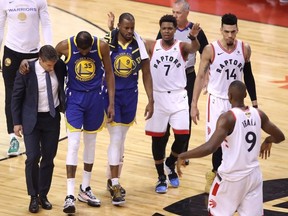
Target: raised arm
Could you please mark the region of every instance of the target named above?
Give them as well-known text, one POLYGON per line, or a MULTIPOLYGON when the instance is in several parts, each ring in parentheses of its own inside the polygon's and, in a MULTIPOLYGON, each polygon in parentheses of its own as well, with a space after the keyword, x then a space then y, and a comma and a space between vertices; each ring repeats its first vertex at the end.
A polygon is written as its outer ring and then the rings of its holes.
POLYGON ((190 34, 186 36, 191 40, 191 43, 183 42, 181 43, 181 47, 182 53, 185 58, 187 58, 189 53, 194 53, 199 50, 200 46, 200 44, 197 38, 198 34, 201 29, 199 25, 199 23, 195 23, 191 29, 189 33, 190 34))
POLYGON ((197 125, 197 120, 201 119, 199 117, 198 101, 202 90, 202 89, 205 84, 205 77, 210 65, 213 53, 213 49, 212 49, 211 45, 207 45, 203 50, 201 58, 197 75, 195 80, 193 94, 192 102, 191 107, 191 117, 194 123, 197 125))

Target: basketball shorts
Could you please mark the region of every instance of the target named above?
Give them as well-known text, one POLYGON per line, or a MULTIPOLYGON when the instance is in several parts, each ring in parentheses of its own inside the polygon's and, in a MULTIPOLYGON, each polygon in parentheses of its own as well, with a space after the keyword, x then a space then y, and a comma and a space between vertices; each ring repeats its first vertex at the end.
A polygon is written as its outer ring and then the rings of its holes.
POLYGON ((146 131, 146 135, 161 137, 166 133, 168 123, 170 124, 173 130, 174 134, 189 134, 189 110, 187 92, 184 88, 183 90, 170 91, 166 92, 161 92, 153 91, 154 101, 154 112, 151 118, 147 120, 145 131, 146 131))
POLYGON ((103 108, 103 98, 100 89, 87 92, 83 92, 67 89, 66 95, 67 101, 66 108, 66 112, 65 114, 67 123, 67 127, 71 132, 76 131, 81 131, 81 129, 92 133, 100 131, 103 128, 105 120, 105 112, 103 108))
MULTIPOLYGON (((115 103, 114 101, 115 107, 114 105, 115 112, 115 116, 113 121, 111 124, 112 126, 115 125, 129 126, 133 124, 135 120, 136 113, 138 100, 138 87, 133 88, 129 89, 117 90, 115 92, 115 103)), ((104 105, 106 112, 109 104, 109 99, 108 95, 107 90, 105 90, 104 97, 104 105)))
POLYGON ((208 202, 208 207, 209 215, 213 215, 217 216, 219 215, 224 216, 228 216, 233 215, 237 211, 239 215, 244 216, 263 216, 263 193, 262 189, 263 185, 262 174, 260 168, 256 167, 254 170, 245 177, 237 181, 228 181, 219 174, 215 178, 210 191, 208 202))
POLYGON ((209 94, 207 98, 206 113, 207 111, 206 120, 206 140, 207 142, 212 135, 216 128, 216 124, 219 117, 222 113, 226 112, 232 108, 232 107, 228 99, 223 99, 215 96, 211 94, 209 94))

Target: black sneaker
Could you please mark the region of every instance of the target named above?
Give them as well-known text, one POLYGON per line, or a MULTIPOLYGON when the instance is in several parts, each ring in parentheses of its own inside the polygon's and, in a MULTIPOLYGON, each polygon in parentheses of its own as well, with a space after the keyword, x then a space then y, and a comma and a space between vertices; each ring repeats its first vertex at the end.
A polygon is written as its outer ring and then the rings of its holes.
MULTIPOLYGON (((110 193, 112 197, 113 191, 112 187, 112 183, 111 179, 108 179, 107 182, 107 189, 110 193)), ((125 197, 126 195, 126 191, 119 183, 120 187, 120 191, 122 196, 125 197)))
POLYGON ((116 185, 112 186, 112 195, 111 193, 112 203, 113 205, 117 205, 124 204, 125 202, 125 198, 122 196, 121 191, 121 189, 120 191, 121 187, 119 183, 118 185, 116 185))
POLYGON ((172 166, 168 167, 166 164, 166 161, 164 164, 164 168, 166 172, 167 176, 168 174, 169 183, 170 183, 172 187, 176 188, 179 187, 179 179, 177 173, 175 171, 175 164, 172 166))

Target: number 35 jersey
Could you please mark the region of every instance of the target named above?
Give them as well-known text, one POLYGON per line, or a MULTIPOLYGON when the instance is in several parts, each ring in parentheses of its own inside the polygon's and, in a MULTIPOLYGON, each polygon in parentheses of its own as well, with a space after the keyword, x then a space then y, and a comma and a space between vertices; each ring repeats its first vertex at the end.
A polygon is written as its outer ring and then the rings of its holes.
POLYGON ((209 82, 207 88, 208 92, 213 95, 220 98, 224 99, 228 99, 228 90, 229 86, 233 81, 238 80, 242 81, 243 71, 245 62, 244 55, 244 44, 241 40, 236 40, 236 44, 235 49, 229 52, 221 46, 220 41, 215 41, 211 43, 213 51, 213 57, 210 65, 210 69, 209 82))
POLYGON ((93 41, 91 49, 87 55, 82 55, 79 51, 76 45, 76 36, 68 38, 68 45, 69 51, 67 59, 65 61, 67 67, 68 75, 68 79, 67 86, 71 89, 78 91, 88 91, 97 90, 101 88, 104 71, 104 69, 102 61, 102 57, 100 49, 100 39, 96 37, 93 37, 93 41))
POLYGON ((163 48, 161 44, 162 42, 162 38, 156 41, 154 48, 153 53, 150 60, 150 67, 153 83, 153 90, 156 91, 162 92, 166 91, 170 91, 184 89, 186 84, 185 61, 181 53, 180 46, 180 41, 176 40, 172 46, 168 48, 163 48))
POLYGON ((221 165, 218 169, 219 175, 229 181, 237 181, 249 175, 255 168, 259 166, 259 162, 258 159, 260 151, 261 143, 261 119, 258 110, 252 107, 246 107, 245 111, 239 108, 233 108, 228 112, 232 112, 235 119, 235 123, 234 128, 232 133, 227 136, 225 140, 221 145, 223 154, 222 159, 221 165))

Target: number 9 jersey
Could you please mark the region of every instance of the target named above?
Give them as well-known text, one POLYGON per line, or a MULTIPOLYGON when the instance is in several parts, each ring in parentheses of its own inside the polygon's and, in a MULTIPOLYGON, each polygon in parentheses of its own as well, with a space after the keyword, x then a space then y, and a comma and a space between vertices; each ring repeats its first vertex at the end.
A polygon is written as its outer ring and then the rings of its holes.
POLYGON ((229 111, 233 113, 235 119, 235 123, 234 127, 233 132, 226 137, 225 141, 221 145, 223 154, 222 159, 221 165, 218 169, 218 172, 222 178, 231 181, 237 181, 251 174, 253 170, 257 167, 259 167, 259 163, 258 159, 260 151, 261 145, 261 119, 258 110, 252 107, 248 107, 244 110, 237 108, 233 108, 229 111))

